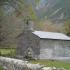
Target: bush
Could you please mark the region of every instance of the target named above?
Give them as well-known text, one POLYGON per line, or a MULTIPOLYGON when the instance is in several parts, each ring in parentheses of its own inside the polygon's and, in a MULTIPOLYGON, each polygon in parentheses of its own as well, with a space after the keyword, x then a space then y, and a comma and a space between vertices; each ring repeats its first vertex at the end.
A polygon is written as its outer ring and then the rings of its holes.
POLYGON ((25 56, 24 58, 28 60, 32 60, 33 58, 30 56, 25 56))

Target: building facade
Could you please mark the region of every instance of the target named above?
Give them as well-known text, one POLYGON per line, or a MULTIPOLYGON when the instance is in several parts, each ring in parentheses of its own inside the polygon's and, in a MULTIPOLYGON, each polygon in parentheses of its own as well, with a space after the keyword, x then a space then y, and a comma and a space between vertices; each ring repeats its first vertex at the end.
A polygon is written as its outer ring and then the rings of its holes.
POLYGON ((23 58, 27 55, 29 55, 30 54, 32 58, 37 59, 52 59, 61 58, 70 57, 70 37, 67 36, 61 33, 48 32, 42 31, 34 31, 26 30, 28 31, 23 31, 23 33, 21 33, 18 37, 18 42, 17 51, 17 55, 22 56, 23 56, 23 58))

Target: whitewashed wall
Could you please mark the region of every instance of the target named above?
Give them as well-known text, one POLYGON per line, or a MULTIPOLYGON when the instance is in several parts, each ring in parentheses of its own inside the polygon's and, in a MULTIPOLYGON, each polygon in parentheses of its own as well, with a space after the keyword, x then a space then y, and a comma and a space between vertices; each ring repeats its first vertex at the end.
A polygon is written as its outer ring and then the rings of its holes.
POLYGON ((49 40, 45 39, 41 39, 40 44, 40 57, 39 55, 40 59, 51 59, 59 57, 57 58, 62 57, 64 58, 65 57, 70 57, 70 41, 66 41, 56 40, 51 40, 47 39, 49 40))

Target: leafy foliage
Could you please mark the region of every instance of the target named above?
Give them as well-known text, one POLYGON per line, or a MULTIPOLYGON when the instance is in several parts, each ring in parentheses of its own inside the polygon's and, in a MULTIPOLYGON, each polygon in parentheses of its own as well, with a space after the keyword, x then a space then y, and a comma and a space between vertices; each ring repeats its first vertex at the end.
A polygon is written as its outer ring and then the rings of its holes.
POLYGON ((64 31, 69 37, 70 35, 70 21, 68 21, 64 23, 64 31))
POLYGON ((0 42, 2 44, 0 46, 6 46, 7 47, 11 45, 9 44, 14 44, 16 42, 15 37, 23 30, 24 26, 24 17, 25 19, 28 15, 31 19, 36 19, 36 17, 31 5, 29 4, 27 4, 27 0, 1 0, 0 3, 0 27, 1 25, 0 30, 0 38, 4 40, 0 42))

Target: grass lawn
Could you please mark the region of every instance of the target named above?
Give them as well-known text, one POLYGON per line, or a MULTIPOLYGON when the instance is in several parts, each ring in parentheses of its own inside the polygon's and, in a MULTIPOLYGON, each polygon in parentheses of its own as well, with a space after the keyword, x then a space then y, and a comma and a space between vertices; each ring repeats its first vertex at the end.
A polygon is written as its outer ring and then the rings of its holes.
POLYGON ((0 56, 8 56, 12 57, 16 55, 16 49, 12 48, 8 49, 9 48, 0 48, 0 56))
POLYGON ((0 70, 4 70, 3 69, 0 65, 0 70))
POLYGON ((70 63, 66 63, 61 61, 58 61, 54 60, 56 61, 50 60, 38 60, 34 61, 34 60, 29 62, 34 63, 38 63, 48 66, 53 67, 54 66, 60 68, 65 68, 66 70, 70 70, 70 63))

